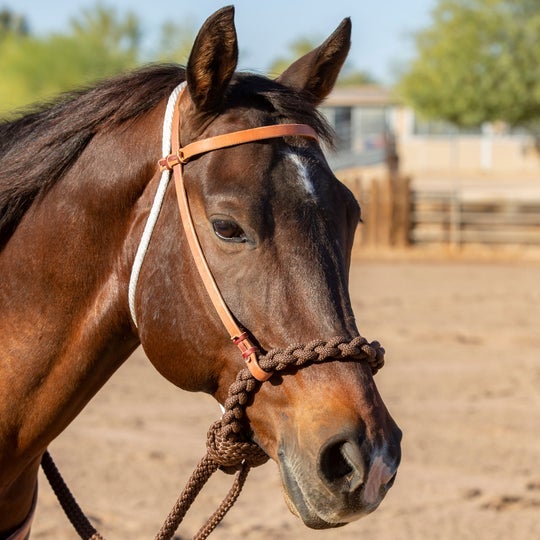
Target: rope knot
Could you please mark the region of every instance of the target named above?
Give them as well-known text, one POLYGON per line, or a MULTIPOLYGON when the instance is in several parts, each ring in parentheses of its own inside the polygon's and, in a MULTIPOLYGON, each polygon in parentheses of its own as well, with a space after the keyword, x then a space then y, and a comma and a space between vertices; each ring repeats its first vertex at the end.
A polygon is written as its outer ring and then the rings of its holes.
POLYGON ((219 465, 221 469, 230 474, 242 469, 245 462, 251 467, 255 467, 264 464, 269 458, 265 452, 253 441, 248 441, 238 440, 233 431, 227 429, 227 424, 224 427, 221 420, 213 423, 207 435, 207 453, 210 458, 219 465))

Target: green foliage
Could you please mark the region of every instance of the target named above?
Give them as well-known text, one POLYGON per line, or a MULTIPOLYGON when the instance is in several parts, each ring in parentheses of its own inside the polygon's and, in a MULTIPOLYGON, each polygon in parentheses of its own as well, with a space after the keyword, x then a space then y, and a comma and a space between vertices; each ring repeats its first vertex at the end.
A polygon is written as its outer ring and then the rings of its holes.
POLYGON ((161 37, 158 50, 154 55, 156 59, 161 62, 174 62, 186 65, 188 60, 192 45, 196 36, 194 29, 194 25, 188 22, 183 24, 179 24, 169 21, 164 23, 161 29, 161 37))
POLYGON ((290 43, 287 54, 286 56, 280 57, 273 61, 268 70, 269 74, 276 77, 282 73, 296 60, 309 52, 320 44, 319 40, 315 38, 302 37, 290 43))
MULTIPOLYGON (((47 100, 58 94, 131 69, 142 63, 147 59, 141 45, 141 27, 138 18, 131 12, 120 14, 112 8, 97 3, 93 8, 83 11, 80 16, 72 20, 66 33, 37 37, 28 32, 28 25, 23 18, 5 10, 0 13, 0 112, 0 116, 35 101, 47 100)), ((182 60, 181 55, 186 57, 194 35, 193 30, 168 24, 163 27, 160 47, 151 59, 173 61, 182 60)))
POLYGON ((360 71, 350 68, 348 64, 345 64, 342 72, 337 82, 337 86, 351 86, 368 85, 377 84, 376 79, 372 77, 368 72, 360 71))
MULTIPOLYGON (((148 61, 158 61, 186 63, 195 35, 194 25, 189 22, 178 24, 167 22, 163 24, 156 48, 149 53, 143 46, 141 23, 136 15, 130 12, 122 13, 104 4, 98 3, 73 19, 65 32, 43 36, 33 35, 24 17, 7 10, 0 10, 0 117, 36 101, 43 101, 62 93, 133 68, 148 61)), ((277 75, 281 73, 294 61, 320 44, 323 39, 302 37, 291 44, 289 57, 278 59, 271 65, 270 72, 277 75)), ((373 82, 372 78, 346 64, 338 84, 361 84, 373 82)))
POLYGON ((403 76, 398 87, 401 94, 419 113, 428 118, 444 119, 460 126, 472 126, 487 122, 503 121, 510 125, 532 128, 540 119, 540 0, 440 0, 432 15, 432 26, 416 34, 417 57, 403 76))
POLYGON ((17 15, 6 9, 2 9, 0 12, 0 40, 8 34, 12 33, 22 35, 26 35, 28 32, 28 26, 26 21, 24 17, 17 15))
MULTIPOLYGON (((269 72, 272 76, 277 76, 287 69, 295 60, 308 53, 322 43, 322 39, 302 37, 290 43, 289 50, 289 54, 285 57, 278 58, 270 65, 269 72)), ((348 86, 366 84, 372 84, 376 82, 373 77, 365 72, 357 70, 347 61, 337 82, 337 86, 348 86)))
POLYGON ((98 4, 92 9, 83 10, 81 17, 72 20, 70 36, 76 40, 97 47, 101 53, 104 49, 110 51, 111 56, 125 56, 128 62, 135 61, 139 48, 141 35, 140 24, 134 13, 128 12, 121 16, 112 8, 98 4))

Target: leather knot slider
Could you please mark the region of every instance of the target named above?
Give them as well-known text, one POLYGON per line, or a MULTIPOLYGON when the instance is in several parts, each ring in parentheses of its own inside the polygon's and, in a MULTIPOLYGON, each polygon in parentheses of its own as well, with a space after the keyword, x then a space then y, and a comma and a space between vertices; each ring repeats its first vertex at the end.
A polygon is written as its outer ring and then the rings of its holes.
POLYGON ((167 170, 171 170, 182 162, 178 154, 170 154, 163 158, 158 161, 160 172, 167 170))
POLYGON ((257 358, 258 348, 253 345, 249 340, 247 332, 243 332, 243 333, 232 338, 233 343, 239 348, 246 363, 248 369, 253 377, 260 382, 264 382, 271 378, 272 374, 263 370, 260 366, 257 358))

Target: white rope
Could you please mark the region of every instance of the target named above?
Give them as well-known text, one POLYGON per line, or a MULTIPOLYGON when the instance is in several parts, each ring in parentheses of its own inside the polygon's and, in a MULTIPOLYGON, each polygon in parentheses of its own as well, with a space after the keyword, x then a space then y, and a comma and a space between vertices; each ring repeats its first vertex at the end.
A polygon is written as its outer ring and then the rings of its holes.
MULTIPOLYGON (((136 254, 132 268, 129 284, 128 294, 130 313, 135 326, 137 327, 137 322, 135 310, 135 299, 137 284, 140 272, 151 237, 161 209, 165 194, 171 175, 169 170, 163 170, 152 206, 146 222, 136 254)), ((162 156, 166 156, 171 152, 172 120, 174 112, 174 108, 178 95, 185 87, 187 83, 183 82, 174 89, 169 98, 164 118, 163 128, 162 149, 162 156)))

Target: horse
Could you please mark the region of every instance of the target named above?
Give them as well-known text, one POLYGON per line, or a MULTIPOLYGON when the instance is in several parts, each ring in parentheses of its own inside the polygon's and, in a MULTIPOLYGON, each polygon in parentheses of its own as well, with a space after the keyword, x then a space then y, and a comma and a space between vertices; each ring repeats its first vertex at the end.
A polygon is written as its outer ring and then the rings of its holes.
MULTIPOLYGON (((196 235, 221 294, 235 321, 250 333, 253 350, 267 351, 338 336, 351 340, 359 335, 347 288, 351 249, 361 211, 353 195, 332 173, 317 139, 331 145, 333 132, 316 108, 331 92, 350 48, 351 22, 346 18, 321 45, 296 61, 276 79, 237 70, 238 49, 233 7, 226 7, 209 16, 196 37, 186 67, 170 64, 151 65, 70 93, 0 124, 0 538, 16 537, 17 531, 28 531, 36 499, 38 467, 47 447, 68 425, 140 344, 154 367, 173 384, 185 390, 210 393, 221 405, 245 360, 228 337, 201 280, 181 225, 174 184, 168 184, 139 273, 130 311, 129 285, 136 256, 160 180, 161 132, 169 96, 182 82, 185 87, 180 104, 179 136, 182 145, 241 130, 292 123, 307 126, 316 136, 284 135, 203 152, 183 165, 184 181, 196 235)), ((252 441, 277 463, 287 505, 308 527, 320 529, 345 525, 377 509, 394 480, 400 457, 401 432, 382 401, 367 363, 351 357, 285 369, 259 384, 245 411, 252 441)))

